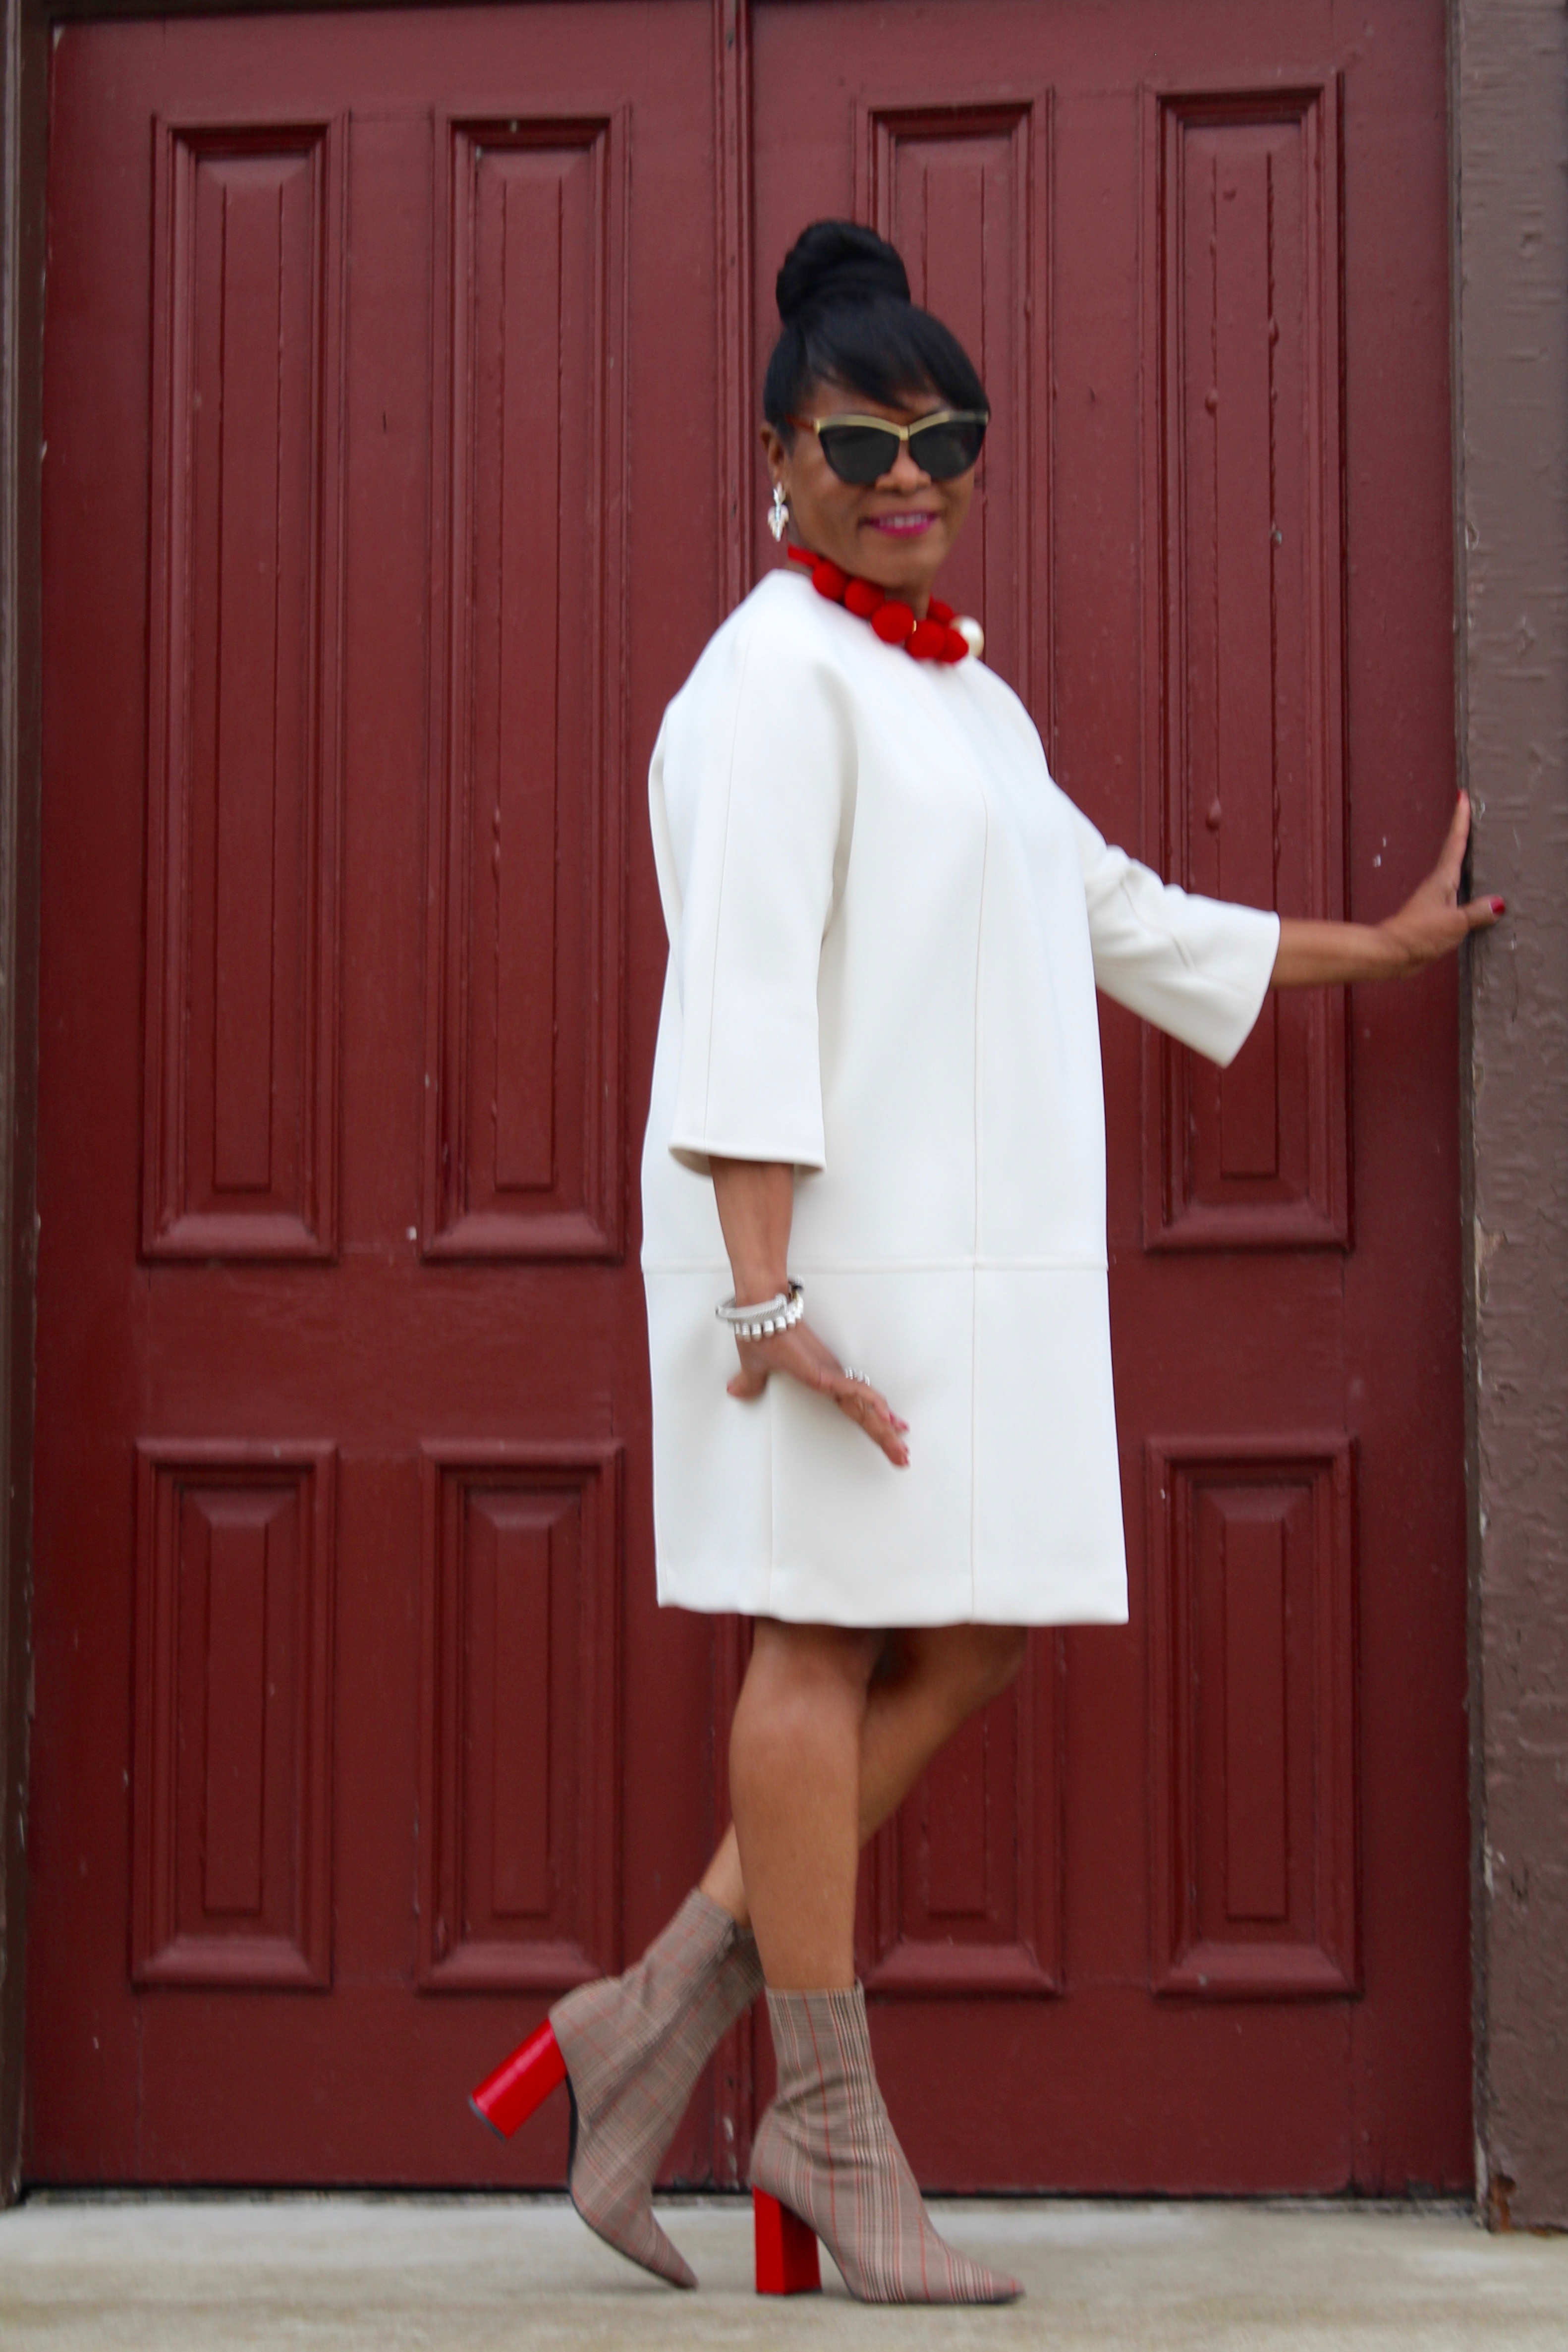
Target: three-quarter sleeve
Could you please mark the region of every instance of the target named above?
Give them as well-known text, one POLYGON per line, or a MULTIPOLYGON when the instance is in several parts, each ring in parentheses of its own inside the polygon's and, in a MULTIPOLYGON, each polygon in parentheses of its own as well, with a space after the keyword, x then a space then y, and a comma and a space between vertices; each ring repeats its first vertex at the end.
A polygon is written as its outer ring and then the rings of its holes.
POLYGON ((1090 821, 1074 809, 1097 985, 1109 996, 1222 1066, 1233 1060, 1257 1021, 1273 971, 1280 928, 1277 914, 1188 893, 1106 843, 1090 821))
POLYGON ((753 626, 736 635, 721 676, 668 717, 650 777, 656 849, 682 1020, 669 1149, 683 1163, 705 1170, 710 1154, 822 1169, 825 1152, 818 1030, 818 982, 823 943, 847 849, 854 799, 854 733, 844 687, 827 662, 753 626))

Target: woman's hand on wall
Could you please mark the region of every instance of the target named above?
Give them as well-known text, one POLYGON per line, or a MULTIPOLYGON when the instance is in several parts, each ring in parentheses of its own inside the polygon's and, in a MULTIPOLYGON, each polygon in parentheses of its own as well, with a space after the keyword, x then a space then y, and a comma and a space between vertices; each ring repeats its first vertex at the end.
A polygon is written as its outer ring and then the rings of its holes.
POLYGON ((1473 931, 1489 928, 1506 911, 1501 898, 1485 897, 1460 905, 1458 892, 1471 816, 1468 795, 1460 793, 1437 865, 1395 914, 1378 925, 1343 924, 1283 918, 1271 985, 1279 988, 1407 976, 1454 950, 1473 931))

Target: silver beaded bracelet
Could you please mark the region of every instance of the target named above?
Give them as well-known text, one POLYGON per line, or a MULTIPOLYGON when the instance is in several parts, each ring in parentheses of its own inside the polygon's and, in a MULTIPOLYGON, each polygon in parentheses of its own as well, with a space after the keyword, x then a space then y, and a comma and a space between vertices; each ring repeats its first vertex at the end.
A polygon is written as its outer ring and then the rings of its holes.
POLYGON ((738 1307, 733 1295, 715 1308, 716 1316, 731 1328, 738 1339, 757 1340, 781 1334, 802 1320, 805 1313, 805 1295, 801 1285, 791 1280, 784 1289, 765 1301, 738 1307))

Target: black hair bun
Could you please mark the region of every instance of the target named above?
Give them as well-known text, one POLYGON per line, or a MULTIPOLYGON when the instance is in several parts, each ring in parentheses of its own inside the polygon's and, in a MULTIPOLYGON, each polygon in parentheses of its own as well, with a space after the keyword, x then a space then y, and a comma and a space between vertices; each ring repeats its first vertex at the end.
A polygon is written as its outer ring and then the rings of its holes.
POLYGON ((987 405, 984 384, 972 362, 951 330, 911 300, 908 274, 896 249, 873 231, 853 223, 831 218, 806 226, 788 253, 775 284, 783 327, 767 367, 763 392, 763 415, 787 444, 799 413, 816 388, 827 387, 886 404, 929 393, 952 408, 984 410, 987 405))
POLYGON ((804 314, 832 305, 881 299, 910 303, 910 289, 904 264, 894 247, 870 229, 847 221, 823 220, 807 226, 789 252, 776 278, 776 301, 781 319, 787 325, 804 314))

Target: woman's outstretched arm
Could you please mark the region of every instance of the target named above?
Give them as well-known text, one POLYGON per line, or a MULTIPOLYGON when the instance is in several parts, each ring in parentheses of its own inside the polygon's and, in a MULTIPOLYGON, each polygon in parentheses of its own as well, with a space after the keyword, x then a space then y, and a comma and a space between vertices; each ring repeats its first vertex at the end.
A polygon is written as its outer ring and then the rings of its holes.
POLYGON ((1281 918, 1278 951, 1270 984, 1274 989, 1406 976, 1457 948, 1470 932, 1490 927, 1505 910, 1501 898, 1484 898, 1461 905, 1458 895, 1471 816, 1468 796, 1461 792, 1438 864, 1401 908, 1382 923, 1371 925, 1281 918))

